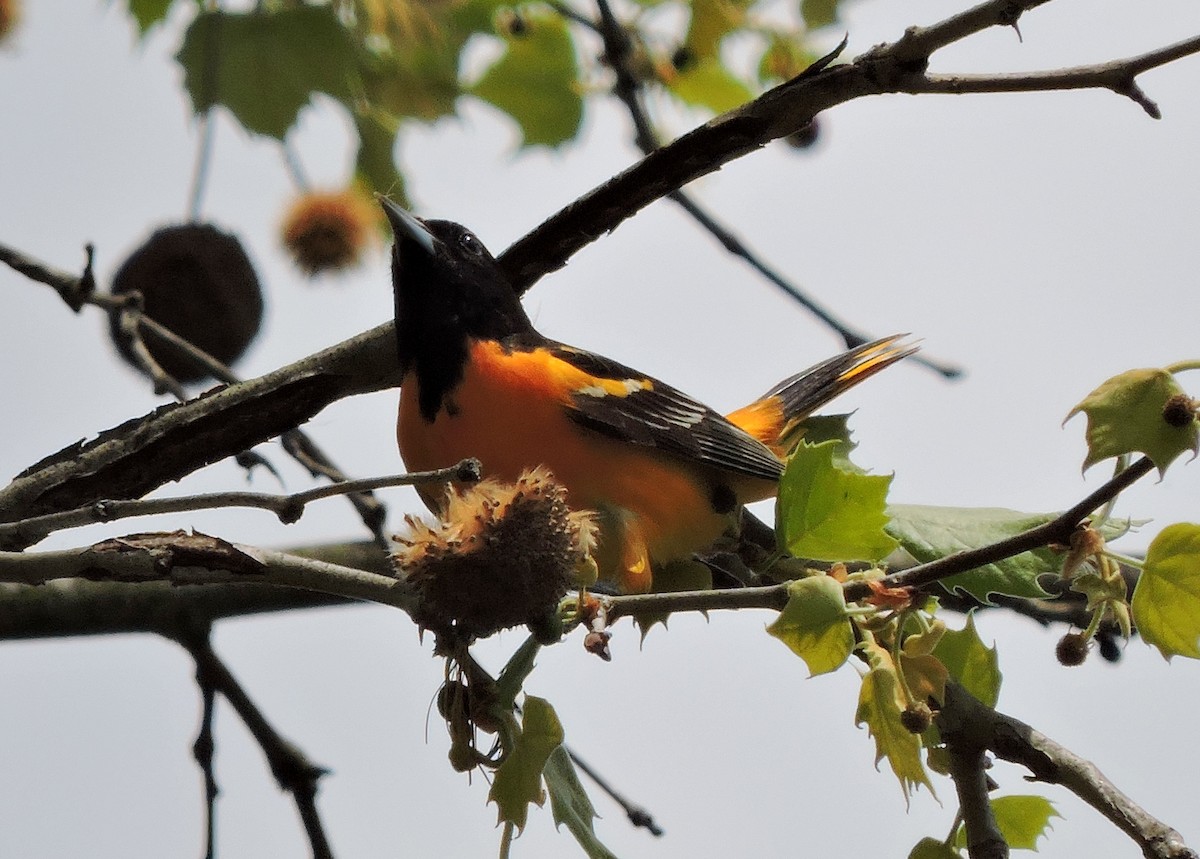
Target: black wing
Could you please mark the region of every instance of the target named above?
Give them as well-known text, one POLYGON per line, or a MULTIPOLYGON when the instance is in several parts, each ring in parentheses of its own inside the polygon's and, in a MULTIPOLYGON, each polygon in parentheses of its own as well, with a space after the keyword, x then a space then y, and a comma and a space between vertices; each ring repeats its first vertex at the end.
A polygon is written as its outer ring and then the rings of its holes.
POLYGON ((557 343, 549 343, 545 346, 557 358, 597 378, 627 383, 626 392, 613 395, 599 386, 574 392, 568 415, 578 424, 596 432, 631 443, 654 448, 687 460, 765 480, 778 480, 782 472, 782 464, 770 449, 719 414, 676 389, 607 358, 557 343))

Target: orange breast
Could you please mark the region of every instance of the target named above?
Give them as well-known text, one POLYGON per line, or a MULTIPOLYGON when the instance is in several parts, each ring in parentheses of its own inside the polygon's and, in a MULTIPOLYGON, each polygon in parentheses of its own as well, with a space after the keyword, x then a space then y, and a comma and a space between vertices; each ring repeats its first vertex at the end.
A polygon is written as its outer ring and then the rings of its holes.
MULTIPOLYGON (((514 482, 523 469, 545 464, 568 490, 568 503, 575 509, 600 510, 610 528, 600 536, 605 544, 617 539, 627 545, 614 554, 625 555, 624 570, 602 571, 621 580, 625 590, 647 590, 650 572, 628 569, 637 562, 628 558, 628 546, 643 543, 650 560, 660 563, 687 557, 711 544, 730 523, 729 517, 712 512, 709 486, 700 469, 647 448, 621 442, 583 429, 568 418, 569 392, 595 384, 593 378, 542 350, 507 354, 495 343, 472 344, 463 378, 432 424, 418 412, 419 392, 416 377, 411 372, 402 382, 397 441, 408 469, 425 470, 449 466, 471 455, 481 460, 485 475, 514 482), (611 533, 616 528, 631 529, 628 534, 611 533)), ((770 486, 763 481, 734 481, 735 492, 744 487, 751 496, 766 497, 770 486)), ((422 493, 428 505, 435 506, 441 490, 422 493)), ((620 396, 625 386, 615 382, 610 396, 620 396)))

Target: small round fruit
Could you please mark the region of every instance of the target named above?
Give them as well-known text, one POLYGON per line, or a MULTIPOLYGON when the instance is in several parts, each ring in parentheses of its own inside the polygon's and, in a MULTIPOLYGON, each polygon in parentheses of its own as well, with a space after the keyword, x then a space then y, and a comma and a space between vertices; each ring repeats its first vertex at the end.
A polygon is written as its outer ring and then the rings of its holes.
MULTIPOLYGON (((208 224, 187 224, 160 228, 121 265, 113 279, 112 292, 117 295, 140 292, 146 315, 225 364, 233 364, 244 352, 260 328, 264 309, 261 286, 239 239, 208 224)), ((171 344, 147 331, 142 336, 149 352, 163 370, 181 382, 198 382, 209 375, 203 364, 180 352, 171 344)), ((121 334, 118 316, 110 317, 111 336, 123 358, 141 371, 130 345, 121 334)))

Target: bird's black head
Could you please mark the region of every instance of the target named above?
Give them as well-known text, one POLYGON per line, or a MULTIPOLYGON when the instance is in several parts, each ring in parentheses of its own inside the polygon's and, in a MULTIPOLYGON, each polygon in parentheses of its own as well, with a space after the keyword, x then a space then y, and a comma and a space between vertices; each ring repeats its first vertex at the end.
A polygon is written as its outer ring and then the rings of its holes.
POLYGON ((515 335, 533 333, 532 325, 502 268, 475 234, 455 222, 436 220, 422 221, 386 198, 380 198, 395 237, 392 260, 398 354, 403 372, 414 368, 420 375, 423 407, 427 395, 439 402, 461 377, 461 366, 466 354, 468 339, 504 340, 515 335))

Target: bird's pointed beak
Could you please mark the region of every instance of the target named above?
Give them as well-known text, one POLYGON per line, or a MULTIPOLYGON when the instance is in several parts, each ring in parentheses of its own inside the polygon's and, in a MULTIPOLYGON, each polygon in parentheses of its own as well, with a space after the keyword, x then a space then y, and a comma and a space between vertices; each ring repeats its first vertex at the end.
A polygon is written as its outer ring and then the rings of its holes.
POLYGON ((378 199, 387 217, 396 240, 408 238, 416 242, 429 254, 433 255, 435 251, 434 237, 425 224, 409 212, 386 197, 379 195, 378 199))

